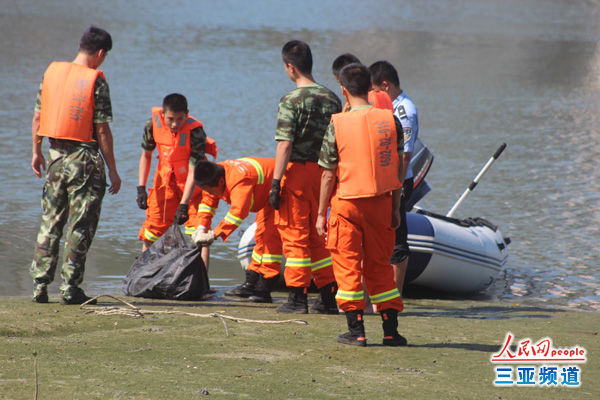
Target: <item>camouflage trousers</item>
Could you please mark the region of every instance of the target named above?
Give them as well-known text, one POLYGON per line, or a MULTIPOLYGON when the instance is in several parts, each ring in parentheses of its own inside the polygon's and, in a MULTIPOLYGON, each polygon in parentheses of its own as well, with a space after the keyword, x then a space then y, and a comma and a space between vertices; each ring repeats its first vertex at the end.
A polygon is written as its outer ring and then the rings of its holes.
POLYGON ((86 257, 96 231, 101 211, 101 205, 106 189, 106 180, 104 162, 98 150, 94 148, 79 145, 50 149, 50 161, 47 171, 47 179, 44 186, 41 203, 42 215, 33 261, 30 268, 30 273, 34 281, 35 288, 46 286, 53 281, 58 262, 59 247, 63 230, 66 224, 65 241, 61 274, 62 280, 60 290, 64 293, 81 284, 83 279, 86 257))

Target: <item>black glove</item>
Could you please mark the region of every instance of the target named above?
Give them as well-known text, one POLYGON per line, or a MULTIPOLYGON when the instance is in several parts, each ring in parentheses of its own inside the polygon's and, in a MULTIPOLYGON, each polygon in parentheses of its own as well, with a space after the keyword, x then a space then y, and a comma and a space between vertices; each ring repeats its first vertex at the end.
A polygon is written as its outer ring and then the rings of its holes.
POLYGON ((175 222, 179 225, 183 224, 187 221, 189 217, 188 212, 188 205, 184 204, 179 204, 175 217, 175 222))
POLYGON ((279 210, 280 200, 280 191, 281 189, 280 184, 280 180, 278 179, 273 179, 271 189, 269 193, 269 202, 275 210, 279 210))
POLYGON ((137 193, 136 200, 139 208, 143 210, 147 209, 148 208, 147 203, 147 197, 148 197, 145 186, 137 186, 137 193))

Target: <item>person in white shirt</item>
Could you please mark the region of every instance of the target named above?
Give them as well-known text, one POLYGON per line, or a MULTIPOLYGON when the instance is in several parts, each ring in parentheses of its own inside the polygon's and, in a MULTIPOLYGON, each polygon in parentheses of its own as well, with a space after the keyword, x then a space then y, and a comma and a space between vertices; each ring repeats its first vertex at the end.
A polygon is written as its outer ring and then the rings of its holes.
POLYGON ((370 66, 372 89, 376 91, 385 91, 393 101, 394 113, 401 123, 403 128, 404 141, 403 168, 405 172, 400 209, 401 224, 396 231, 396 238, 395 247, 390 262, 394 267, 395 277, 398 290, 402 293, 408 260, 410 253, 407 241, 406 204, 410 198, 413 187, 413 173, 410 161, 419 130, 417 109, 412 100, 401 89, 397 72, 393 65, 387 61, 377 61, 370 66))

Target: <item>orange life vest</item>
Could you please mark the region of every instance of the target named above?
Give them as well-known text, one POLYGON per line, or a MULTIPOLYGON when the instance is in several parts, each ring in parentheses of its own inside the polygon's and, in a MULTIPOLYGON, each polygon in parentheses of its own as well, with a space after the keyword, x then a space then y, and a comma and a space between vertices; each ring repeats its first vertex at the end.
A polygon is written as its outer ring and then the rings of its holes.
POLYGON ((368 92, 368 99, 369 103, 373 105, 376 108, 389 110, 394 111, 393 103, 389 95, 384 91, 375 91, 373 90, 368 92))
MULTIPOLYGON (((203 127, 202 123, 193 117, 188 115, 188 117, 182 128, 174 135, 165 124, 161 107, 152 107, 152 121, 153 137, 157 146, 158 152, 159 163, 157 167, 157 173, 163 176, 163 181, 168 182, 168 175, 173 173, 178 185, 183 190, 187 177, 189 166, 189 160, 191 152, 191 140, 190 135, 192 130, 199 127, 203 127)), ((215 141, 207 136, 206 141, 205 153, 210 154, 216 158, 218 151, 215 141)))
POLYGON ((47 136, 53 138, 87 142, 96 141, 93 137, 93 114, 95 106, 94 91, 95 82, 98 76, 104 77, 102 71, 69 62, 54 62, 47 68, 42 82, 39 136, 47 136))
POLYGON ((339 183, 337 194, 340 198, 346 199, 368 197, 373 197, 400 188, 402 184, 398 177, 398 170, 400 163, 397 147, 397 134, 393 114, 390 110, 385 110, 369 107, 345 113, 334 114, 332 118, 339 158, 337 171, 339 183))
MULTIPOLYGON (((391 99, 387 93, 383 91, 376 91, 372 90, 368 92, 368 102, 376 108, 382 109, 386 109, 394 111, 393 103, 391 99)), ((343 112, 349 111, 349 103, 346 103, 343 108, 343 112)))

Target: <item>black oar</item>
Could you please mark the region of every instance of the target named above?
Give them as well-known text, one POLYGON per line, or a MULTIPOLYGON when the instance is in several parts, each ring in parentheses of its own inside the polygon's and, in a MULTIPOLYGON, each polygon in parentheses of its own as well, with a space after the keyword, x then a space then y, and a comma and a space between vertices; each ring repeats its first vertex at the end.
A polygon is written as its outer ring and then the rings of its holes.
POLYGON ((496 151, 472 182, 447 214, 446 217, 451 217, 462 202, 467 196, 476 186, 481 178, 489 168, 494 161, 499 157, 506 147, 506 143, 503 143, 496 151))

